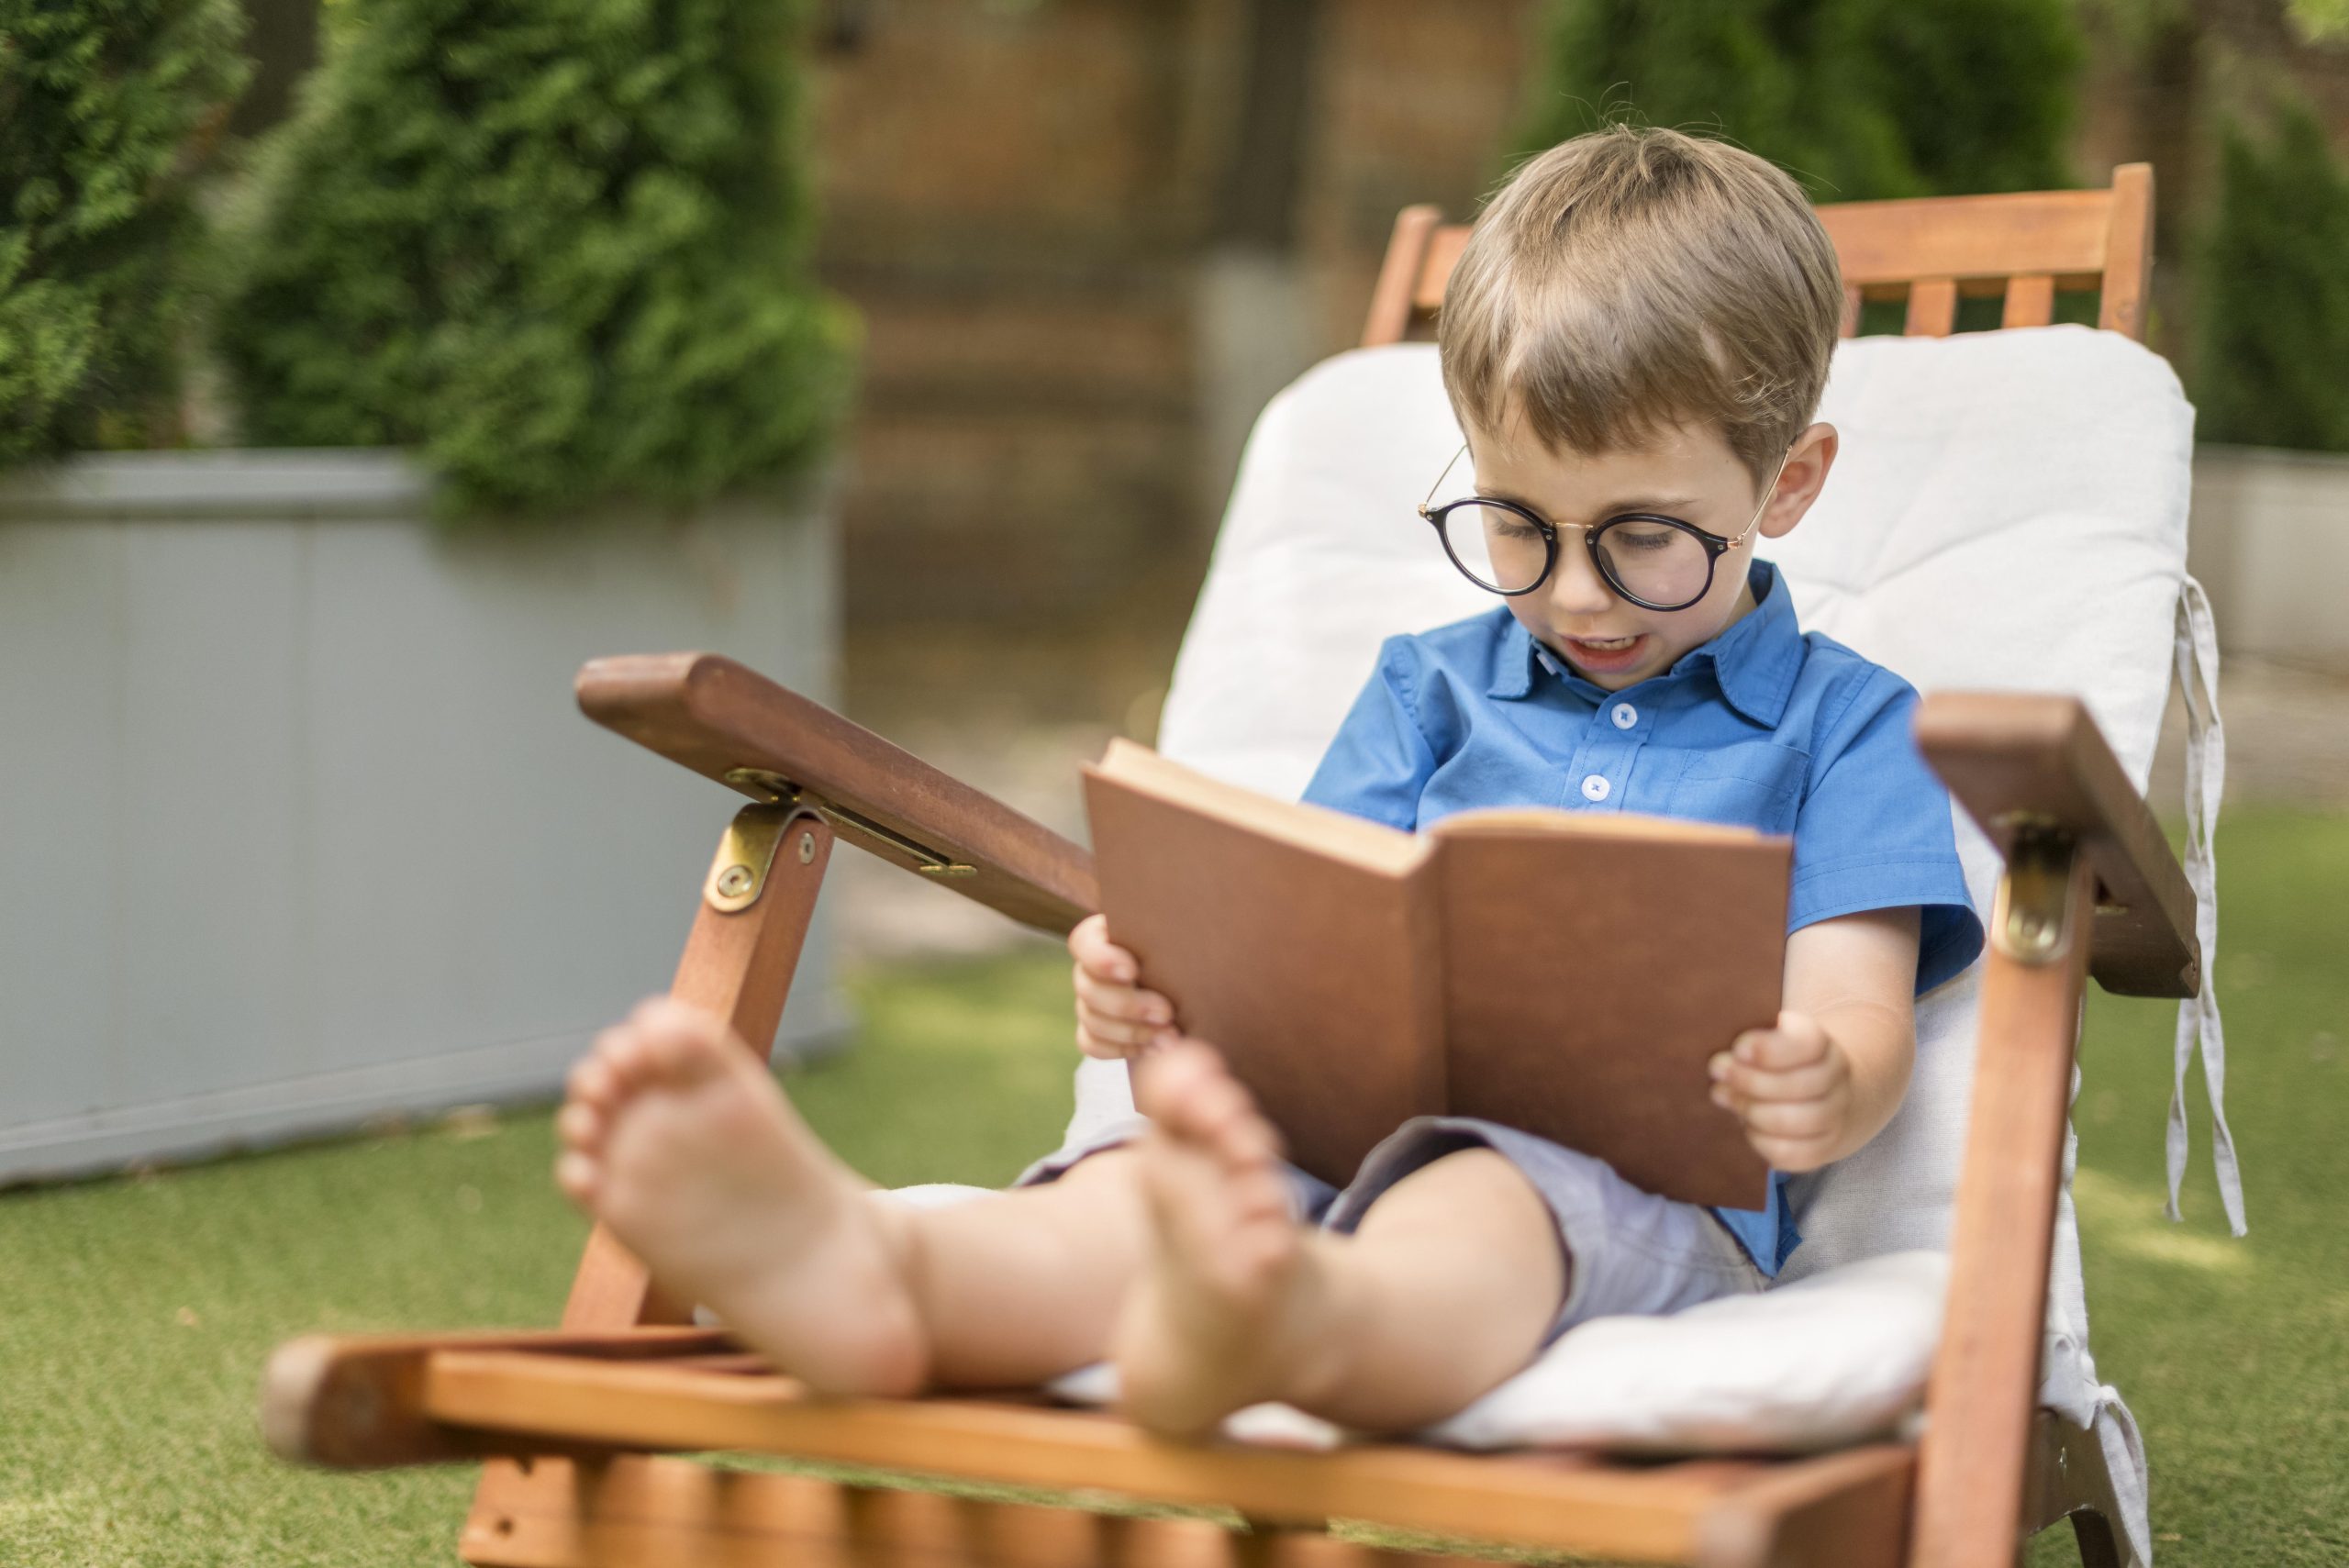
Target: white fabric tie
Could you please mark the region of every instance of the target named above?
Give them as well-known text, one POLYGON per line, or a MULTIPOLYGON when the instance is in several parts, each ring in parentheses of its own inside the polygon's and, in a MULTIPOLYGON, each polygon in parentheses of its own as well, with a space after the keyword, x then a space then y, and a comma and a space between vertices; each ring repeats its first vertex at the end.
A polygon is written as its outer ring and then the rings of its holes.
POLYGON ((2190 1149, 2185 1095, 2188 1069, 2198 1042, 2212 1114, 2214 1164, 2223 1207, 2233 1235, 2247 1233, 2236 1151, 2223 1109, 2224 1035, 2213 983, 2217 940, 2214 833, 2224 784, 2225 745, 2217 700, 2219 658, 2211 610, 2202 586, 2190 575, 2183 578, 2176 615, 2176 671, 2186 704, 2188 729, 2186 772, 2187 843, 2184 870, 2196 900, 2196 928, 2201 958, 2199 993, 2180 1004, 2175 1043, 2173 1092, 2166 1130, 2167 1218, 2179 1219, 2178 1199, 2190 1149))

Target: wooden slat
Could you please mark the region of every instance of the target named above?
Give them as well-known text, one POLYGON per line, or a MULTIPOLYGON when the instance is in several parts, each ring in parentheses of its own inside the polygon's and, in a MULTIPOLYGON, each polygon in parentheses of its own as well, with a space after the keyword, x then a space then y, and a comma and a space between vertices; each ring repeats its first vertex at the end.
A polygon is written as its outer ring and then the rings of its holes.
POLYGON ((1849 339, 1857 335, 1861 322, 1863 303, 1861 291, 1857 286, 1846 284, 1842 290, 1842 303, 1839 318, 1838 333, 1841 338, 1849 339))
POLYGON ((1450 277, 1472 231, 1465 225, 1435 228, 1430 235, 1427 256, 1415 284, 1413 304, 1419 312, 1433 313, 1440 310, 1450 277))
POLYGON ((1913 284, 1909 295, 1904 335, 1939 337, 1950 335, 1954 327, 1957 295, 1955 283, 1949 279, 1922 279, 1913 284))
POLYGON ((2043 327, 2052 324, 2054 295, 2054 281, 2051 274, 2021 274, 2007 281, 2000 327, 2009 328, 2043 327))
MULTIPOLYGON (((1065 839, 825 707, 729 660, 704 652, 602 658, 584 666, 575 682, 579 704, 591 718, 687 767, 722 783, 729 771, 747 767, 782 774, 828 807, 841 806, 976 871, 974 874, 935 877, 939 884, 1040 929, 1063 934, 1097 906, 1090 854, 1065 839)), ((912 870, 917 860, 850 827, 851 841, 891 862, 912 870)), ((756 785, 732 785, 758 798, 756 785)))
POLYGON ((2153 257, 2154 175, 2151 163, 2123 164, 2115 171, 2108 225, 2107 250, 2099 325, 2143 342, 2145 328, 2153 257))
POLYGON ((2065 892, 2065 940, 2050 961, 2031 965, 1994 950, 1985 973, 1966 1151, 1956 1195, 1950 1248, 1951 1271, 1943 1335, 1927 1384, 1929 1419, 1920 1455, 1911 1562, 1914 1568, 2013 1568, 2021 1534, 2027 1459, 2036 1396, 2053 1228, 2061 1177, 2061 1154, 2087 952, 2086 922, 2076 917, 2094 897, 2094 874, 2084 853, 2075 858, 2065 892))
POLYGON ((1934 692, 1923 697, 1914 728, 1922 753, 1968 813, 2004 851, 2022 817, 2037 817, 2080 837, 2103 889, 2096 915, 2090 973, 2103 988, 2119 995, 2184 997, 2199 992, 2200 957, 2194 925, 2195 897, 2154 815, 2136 792, 2083 705, 2076 698, 2044 694, 1934 692))
POLYGON ((2105 268, 2111 192, 2092 190, 1834 204, 1816 209, 1835 247, 1845 284, 1862 285, 1903 283, 1920 278, 2006 277, 2020 273, 2096 274, 2105 268))
MULTIPOLYGON (((1921 280, 1952 282, 1958 296, 2006 295, 2016 310, 2010 279, 2022 279, 2024 318, 2006 318, 2006 327, 2045 325, 2052 319, 2052 292, 2060 288, 2105 290, 2099 325, 2142 341, 2151 247, 2152 177, 2150 164, 2118 166, 2112 188, 1825 205, 1816 209, 1835 247, 1847 292, 1840 335, 1855 335, 1861 300, 1909 298, 1911 335, 1943 335, 1937 287, 1920 320, 1911 285, 1921 280), (2047 316, 2031 317, 2043 277, 2051 295, 2047 316)), ((1398 218, 1364 339, 1364 346, 1402 340, 1420 315, 1437 310, 1470 228, 1464 225, 1439 226, 1430 206, 1413 206, 1398 218), (1413 277, 1408 308, 1397 309, 1395 277, 1413 277)))
POLYGON ((1815 1564, 1821 1568, 1899 1568, 1905 1558, 1915 1467, 1908 1451, 1878 1445, 1768 1472, 1709 1514, 1701 1529, 1698 1561, 1708 1568, 1778 1568, 1785 1564, 1815 1564))
POLYGON ((261 1403, 262 1433, 272 1450, 288 1461, 340 1468, 369 1468, 448 1462, 498 1451, 475 1434, 452 1431, 422 1415, 421 1399, 426 1362, 432 1351, 454 1348, 526 1353, 561 1352, 577 1358, 645 1359, 721 1351, 732 1347, 730 1335, 708 1329, 650 1329, 617 1334, 591 1335, 535 1332, 425 1336, 311 1336, 287 1342, 274 1351, 264 1370, 261 1403))
POLYGON ((1441 222, 1441 208, 1431 205, 1408 206, 1397 216, 1374 291, 1362 339, 1362 347, 1380 346, 1403 341, 1411 325, 1416 295, 1423 272, 1429 239, 1441 222))
POLYGON ((1111 1416, 958 1399, 915 1401, 810 1400, 789 1379, 694 1374, 649 1366, 551 1366, 544 1358, 455 1351, 431 1359, 421 1397, 429 1418, 453 1427, 626 1449, 731 1449, 1018 1485, 1093 1488, 1163 1503, 1230 1507, 1252 1518, 1314 1524, 1339 1517, 1442 1534, 1657 1561, 1687 1560, 1713 1510, 1735 1505, 1766 1517, 1774 1496, 1805 1499, 1876 1487, 1909 1463, 1909 1450, 1883 1445, 1787 1464, 1726 1459, 1618 1469, 1567 1454, 1471 1456, 1385 1444, 1318 1453, 1164 1442, 1111 1416))
POLYGON ((680 1459, 630 1455, 595 1466, 540 1461, 518 1476, 502 1512, 471 1521, 460 1547, 465 1561, 484 1568, 1470 1568, 1467 1560, 1391 1551, 1319 1534, 1279 1529, 1242 1534, 1208 1519, 1154 1518, 959 1497, 932 1492, 870 1490, 789 1474, 717 1471, 680 1459))

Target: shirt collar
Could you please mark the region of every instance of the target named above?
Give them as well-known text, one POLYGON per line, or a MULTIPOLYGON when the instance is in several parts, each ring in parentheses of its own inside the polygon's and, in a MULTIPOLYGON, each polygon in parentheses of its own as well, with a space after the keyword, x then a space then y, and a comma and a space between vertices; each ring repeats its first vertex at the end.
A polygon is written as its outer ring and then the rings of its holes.
MULTIPOLYGON (((1709 666, 1728 704, 1753 722, 1775 728, 1783 717, 1803 662, 1805 648, 1789 596, 1773 563, 1757 560, 1751 564, 1747 582, 1756 606, 1710 640, 1683 655, 1665 674, 1677 677, 1709 666)), ((1499 700, 1521 700, 1532 692, 1536 662, 1553 668, 1565 685, 1596 704, 1613 695, 1552 660, 1514 617, 1504 610, 1503 641, 1488 695, 1499 700)))

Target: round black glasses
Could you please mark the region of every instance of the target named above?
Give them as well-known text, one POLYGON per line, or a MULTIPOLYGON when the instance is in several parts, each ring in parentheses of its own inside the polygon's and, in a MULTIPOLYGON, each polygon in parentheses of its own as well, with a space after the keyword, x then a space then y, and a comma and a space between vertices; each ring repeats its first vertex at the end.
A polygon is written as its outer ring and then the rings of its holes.
MULTIPOLYGON (((1753 517, 1742 534, 1729 539, 1680 519, 1658 514, 1626 513, 1592 525, 1564 525, 1582 529, 1597 572, 1615 593, 1638 606, 1655 611, 1676 611, 1698 604, 1709 591, 1717 561, 1751 536, 1773 496, 1787 460, 1783 458, 1753 517)), ((1555 568, 1561 528, 1516 502, 1475 495, 1432 507, 1428 502, 1467 449, 1464 443, 1417 511, 1433 526, 1453 564, 1478 586, 1505 596, 1519 596, 1540 589, 1555 568)))

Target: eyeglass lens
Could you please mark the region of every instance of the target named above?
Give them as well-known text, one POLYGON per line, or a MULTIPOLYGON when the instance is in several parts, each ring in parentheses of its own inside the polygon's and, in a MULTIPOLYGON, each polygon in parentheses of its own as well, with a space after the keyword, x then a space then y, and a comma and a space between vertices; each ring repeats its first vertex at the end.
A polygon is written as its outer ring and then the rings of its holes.
MULTIPOLYGON (((1632 597, 1662 606, 1694 603, 1708 588, 1711 554, 1693 533, 1661 522, 1624 517, 1607 525, 1595 539, 1603 570, 1614 585, 1632 597)), ((1536 525, 1509 509, 1470 502, 1448 510, 1442 518, 1447 548, 1465 573, 1486 588, 1502 593, 1524 592, 1540 582, 1550 563, 1549 543, 1536 525)), ((1578 548, 1573 540, 1561 538, 1559 549, 1578 548)))

